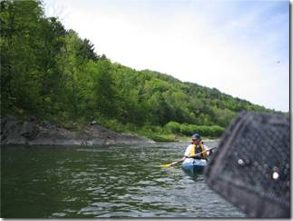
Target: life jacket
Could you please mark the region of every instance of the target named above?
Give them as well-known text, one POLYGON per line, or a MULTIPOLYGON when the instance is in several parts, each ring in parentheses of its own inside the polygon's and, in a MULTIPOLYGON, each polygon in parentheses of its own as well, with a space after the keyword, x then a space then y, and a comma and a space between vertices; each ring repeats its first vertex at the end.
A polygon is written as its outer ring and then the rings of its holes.
POLYGON ((207 152, 206 152, 202 142, 198 145, 192 144, 194 145, 192 145, 190 157, 197 159, 206 159, 207 157, 207 152), (198 154, 196 153, 201 153, 200 155, 195 156, 195 154, 198 154), (200 152, 204 152, 202 153, 200 152))

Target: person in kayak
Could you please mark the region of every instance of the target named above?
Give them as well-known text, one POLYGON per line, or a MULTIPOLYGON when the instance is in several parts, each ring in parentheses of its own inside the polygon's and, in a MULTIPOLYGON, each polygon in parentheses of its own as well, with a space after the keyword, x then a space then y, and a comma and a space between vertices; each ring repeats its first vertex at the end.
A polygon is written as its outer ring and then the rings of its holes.
POLYGON ((170 166, 173 166, 181 162, 183 162, 186 158, 203 159, 207 159, 207 155, 208 157, 211 153, 211 149, 209 152, 208 150, 209 148, 205 145, 203 143, 201 139, 201 136, 197 133, 196 133, 192 135, 192 141, 191 143, 186 149, 183 157, 179 160, 170 164, 170 166))

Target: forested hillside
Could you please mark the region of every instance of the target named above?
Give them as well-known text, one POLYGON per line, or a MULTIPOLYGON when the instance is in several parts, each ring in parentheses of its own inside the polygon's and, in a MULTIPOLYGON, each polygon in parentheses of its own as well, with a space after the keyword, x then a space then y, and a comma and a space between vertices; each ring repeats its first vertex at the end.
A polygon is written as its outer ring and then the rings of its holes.
MULTIPOLYGON (((260 106, 222 93, 216 89, 212 89, 192 83, 184 83, 168 75, 149 70, 138 71, 110 61, 106 56, 98 54, 99 49, 94 50, 94 45, 87 39, 81 39, 74 30, 66 30, 59 20, 53 17, 45 17, 41 1, 11 1, 3 0, 1 4, 0 24, 1 28, 1 116, 12 114, 19 117, 35 116, 39 119, 51 121, 66 127, 76 128, 94 121, 106 127, 119 131, 132 131, 152 137, 156 134, 178 134, 189 135, 195 131, 199 131, 205 136, 219 136, 235 115, 242 110, 255 111, 272 111, 260 106)), ((100 28, 96 27, 97 33, 100 28)))

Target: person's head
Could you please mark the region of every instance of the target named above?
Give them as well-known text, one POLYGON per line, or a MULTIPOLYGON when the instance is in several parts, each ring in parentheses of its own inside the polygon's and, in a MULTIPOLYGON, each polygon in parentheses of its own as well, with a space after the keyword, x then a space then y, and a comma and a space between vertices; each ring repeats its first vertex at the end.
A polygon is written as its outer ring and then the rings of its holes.
POLYGON ((196 144, 200 143, 201 139, 201 137, 198 133, 194 133, 196 134, 193 134, 191 138, 192 138, 192 143, 196 144))

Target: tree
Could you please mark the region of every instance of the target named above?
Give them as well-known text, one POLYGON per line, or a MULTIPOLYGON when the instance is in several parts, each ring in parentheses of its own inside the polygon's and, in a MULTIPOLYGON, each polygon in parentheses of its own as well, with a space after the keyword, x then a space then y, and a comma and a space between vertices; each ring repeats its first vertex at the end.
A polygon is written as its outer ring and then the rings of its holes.
POLYGON ((36 63, 37 55, 37 51, 33 48, 33 44, 39 41, 39 30, 41 26, 41 21, 43 17, 43 13, 40 2, 35 1, 31 1, 1 1, 0 23, 1 29, 1 71, 1 98, 2 110, 4 113, 16 108, 31 111, 38 111, 40 102, 39 96, 40 88, 38 81, 39 66, 36 63))
POLYGON ((91 60, 96 61, 100 58, 99 57, 94 51, 94 45, 87 39, 85 39, 80 43, 78 52, 77 52, 79 57, 84 61, 85 60, 91 60))
POLYGON ((117 105, 116 101, 117 95, 116 88, 113 79, 113 70, 111 64, 108 60, 101 60, 96 64, 98 64, 97 68, 97 72, 95 76, 94 77, 94 84, 93 88, 95 96, 95 102, 94 100, 95 109, 101 114, 108 117, 112 117, 116 115, 117 113, 117 105))

